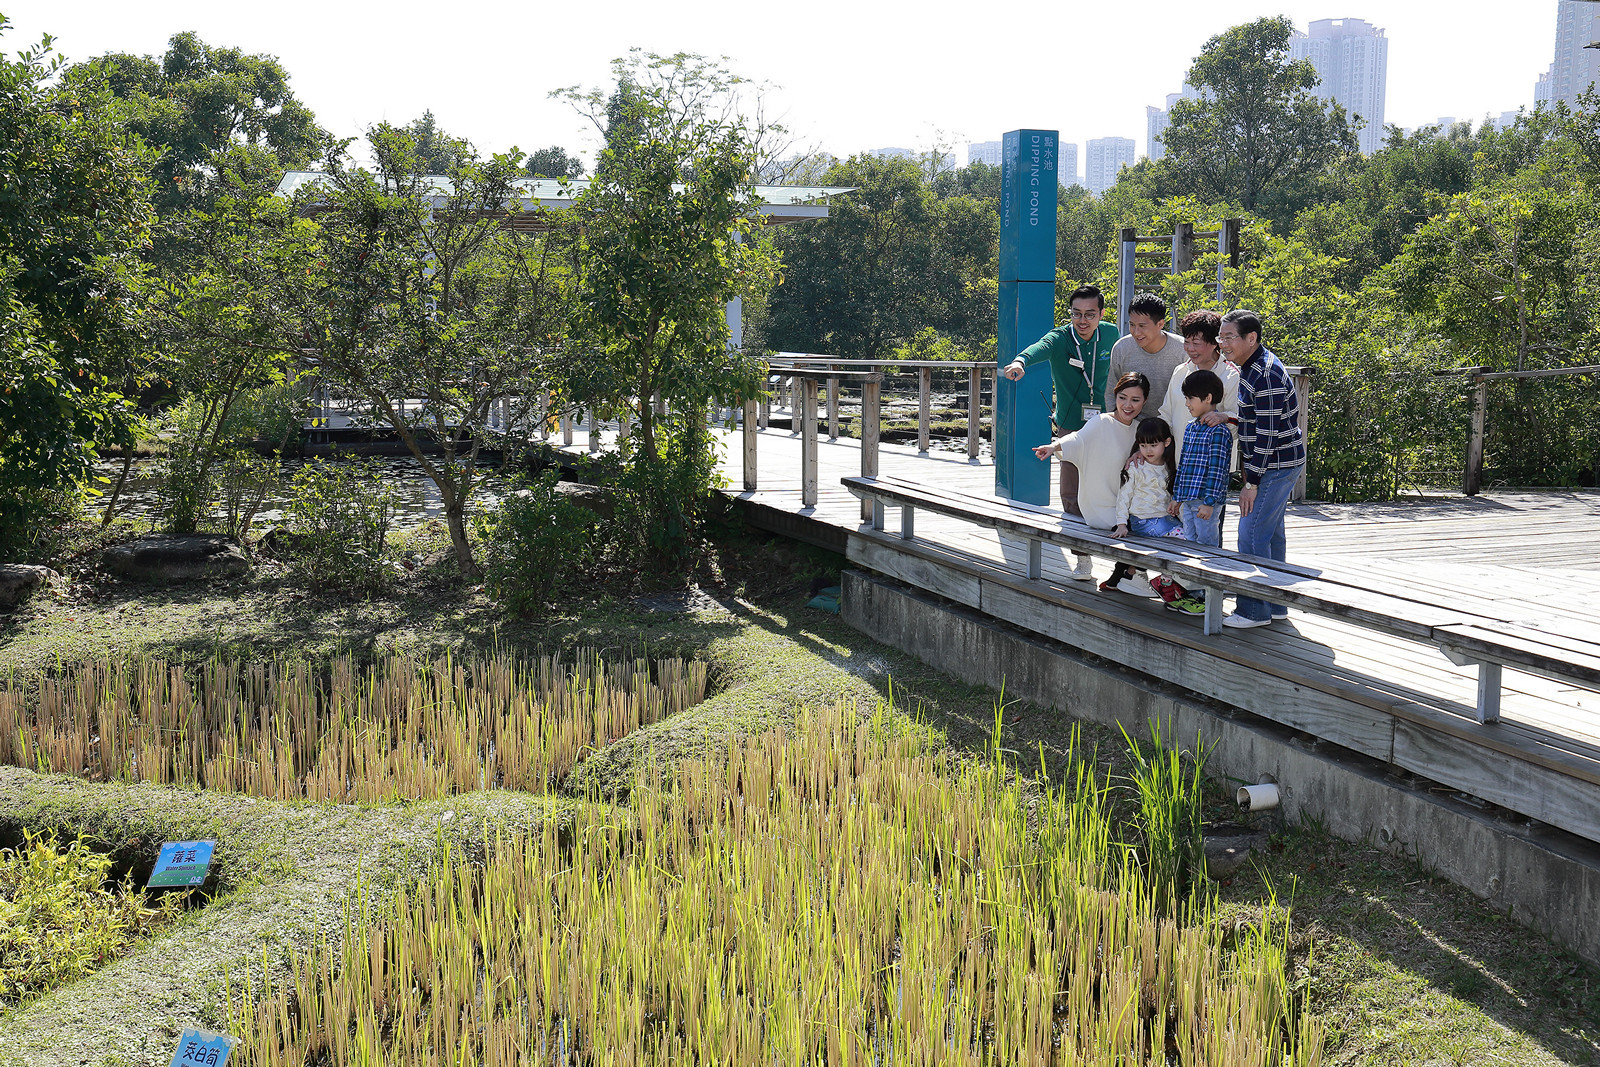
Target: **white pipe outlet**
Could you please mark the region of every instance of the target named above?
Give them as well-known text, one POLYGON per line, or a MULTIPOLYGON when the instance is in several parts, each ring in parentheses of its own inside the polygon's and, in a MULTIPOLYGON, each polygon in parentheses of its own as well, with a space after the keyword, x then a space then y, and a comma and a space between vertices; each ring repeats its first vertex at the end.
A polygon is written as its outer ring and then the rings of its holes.
POLYGON ((1245 811, 1260 811, 1275 808, 1279 802, 1279 791, 1277 785, 1272 783, 1242 786, 1237 791, 1236 800, 1239 807, 1245 811))

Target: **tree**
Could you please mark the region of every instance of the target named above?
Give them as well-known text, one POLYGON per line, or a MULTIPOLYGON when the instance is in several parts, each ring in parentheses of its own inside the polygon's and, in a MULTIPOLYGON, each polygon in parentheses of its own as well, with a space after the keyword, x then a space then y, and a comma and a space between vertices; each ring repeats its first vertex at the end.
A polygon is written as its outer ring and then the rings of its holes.
POLYGON ((271 198, 255 203, 246 224, 220 227, 219 263, 226 263, 229 277, 218 281, 219 305, 238 321, 233 343, 255 343, 253 337, 314 367, 333 395, 354 401, 397 434, 439 491, 458 567, 469 578, 479 573, 467 535, 466 517, 479 479, 478 459, 485 445, 501 436, 491 416, 505 404, 510 424, 528 424, 535 396, 551 379, 550 356, 563 342, 567 300, 560 234, 522 234, 507 224, 521 206, 514 185, 522 173, 518 154, 481 159, 467 148, 449 161, 447 193, 430 180, 411 134, 383 123, 368 132, 375 170, 356 168, 341 149, 324 161, 324 181, 302 190, 292 204, 271 198))
POLYGON ((78 64, 68 72, 68 79, 104 83, 121 102, 128 128, 160 153, 153 166, 153 200, 158 213, 164 217, 206 204, 218 175, 218 157, 235 153, 234 172, 249 172, 258 183, 275 182, 283 169, 303 166, 322 155, 329 137, 317 124, 313 113, 291 92, 288 74, 274 57, 207 45, 193 32, 174 34, 162 59, 114 53, 78 64))
POLYGON ((132 413, 115 382, 138 377, 144 361, 133 297, 142 282, 141 252, 151 237, 146 151, 119 123, 114 101, 102 85, 55 78, 63 66, 45 41, 0 64, 0 553, 16 554, 53 519, 75 510, 99 447, 129 442, 132 413))
POLYGON ((994 201, 957 195, 938 200, 916 161, 858 156, 830 170, 827 184, 854 187, 852 192, 833 199, 827 220, 786 229, 776 240, 785 262, 784 283, 773 293, 763 328, 765 343, 774 349, 831 353, 848 357, 886 358, 892 348, 909 343, 924 327, 931 327, 971 352, 979 349, 994 335, 999 212, 994 201))
POLYGON ((465 140, 451 136, 440 128, 431 110, 425 110, 423 116, 400 128, 402 132, 410 137, 414 146, 416 165, 423 174, 443 175, 447 173, 471 152, 471 146, 465 140))
POLYGON ((554 179, 583 177, 585 166, 579 158, 568 155, 564 148, 552 145, 529 154, 523 168, 524 172, 528 177, 554 179))
POLYGON ((1300 204, 1314 197, 1316 180, 1342 157, 1356 151, 1356 138, 1340 105, 1327 105, 1310 90, 1318 83, 1315 71, 1308 61, 1289 61, 1288 43, 1293 24, 1284 16, 1233 27, 1207 41, 1186 79, 1201 92, 1199 98, 1178 101, 1172 109, 1171 124, 1162 137, 1167 153, 1157 170, 1173 184, 1172 192, 1186 193, 1207 201, 1236 203, 1245 210, 1264 213, 1281 223, 1293 217, 1300 204))
POLYGON ((568 220, 580 235, 576 256, 578 321, 568 365, 572 394, 638 419, 638 433, 630 437, 626 452, 632 483, 648 510, 658 547, 679 546, 694 527, 716 465, 703 421, 706 404, 732 404, 754 395, 760 385, 760 360, 730 344, 724 306, 735 296, 759 298, 775 279, 776 261, 756 218, 753 144, 735 96, 740 79, 704 57, 686 54, 663 56, 637 51, 612 63, 618 89, 608 97, 571 89, 556 91, 608 135, 593 179, 574 204, 568 220), (658 415, 652 399, 659 394, 668 413, 658 415))

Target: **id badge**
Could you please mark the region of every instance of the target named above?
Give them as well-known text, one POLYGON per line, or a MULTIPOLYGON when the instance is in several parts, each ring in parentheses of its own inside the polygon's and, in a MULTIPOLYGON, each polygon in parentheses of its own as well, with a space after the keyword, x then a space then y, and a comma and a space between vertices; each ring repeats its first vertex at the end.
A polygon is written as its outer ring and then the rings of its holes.
POLYGON ((1086 424, 1095 419, 1101 412, 1100 407, 1089 405, 1081 405, 1082 420, 1086 424))

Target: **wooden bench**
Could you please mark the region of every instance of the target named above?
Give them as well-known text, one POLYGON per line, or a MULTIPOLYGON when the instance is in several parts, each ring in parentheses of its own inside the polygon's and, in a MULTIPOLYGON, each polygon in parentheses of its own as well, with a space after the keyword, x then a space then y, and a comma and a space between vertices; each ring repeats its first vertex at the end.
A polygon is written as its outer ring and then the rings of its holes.
POLYGON ((956 518, 1027 542, 1027 578, 1042 578, 1042 546, 1048 542, 1078 553, 1169 575, 1185 586, 1206 590, 1203 632, 1209 636, 1221 632, 1223 596, 1230 593, 1345 620, 1369 629, 1436 646, 1455 664, 1479 666, 1477 719, 1485 724, 1499 720, 1502 666, 1600 691, 1600 645, 1441 605, 1400 590, 1381 589, 1314 570, 1175 539, 1110 536, 1056 510, 888 478, 845 477, 841 483, 870 506, 870 526, 884 531, 886 507, 901 509, 900 537, 915 538, 915 513, 920 510, 956 518))

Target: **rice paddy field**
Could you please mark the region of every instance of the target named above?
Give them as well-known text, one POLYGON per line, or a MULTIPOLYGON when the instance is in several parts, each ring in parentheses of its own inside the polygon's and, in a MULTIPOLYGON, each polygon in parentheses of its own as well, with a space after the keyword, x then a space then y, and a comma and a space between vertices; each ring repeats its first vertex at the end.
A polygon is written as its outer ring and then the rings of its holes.
POLYGON ((0 622, 0 842, 19 863, 46 833, 104 879, 129 932, 49 985, 0 994, 0 1064, 166 1065, 183 1027, 199 1025, 240 1039, 230 1064, 332 1067, 349 1064, 1527 1064, 1600 1062, 1600 985, 1594 973, 1401 858, 1265 819, 1273 845, 1254 865, 1219 884, 1195 871, 1198 822, 1221 815, 1219 783, 1205 783, 1191 755, 1078 727, 1061 711, 1026 707, 948 679, 803 608, 805 573, 764 560, 761 593, 732 573, 717 594, 625 602, 599 597, 536 625, 511 625, 471 598, 305 604, 286 614, 281 587, 222 582, 155 602, 150 591, 107 587, 0 622), (163 840, 217 840, 210 879, 182 900, 137 893, 163 840), (130 614, 150 621, 142 635, 97 636, 130 614))

